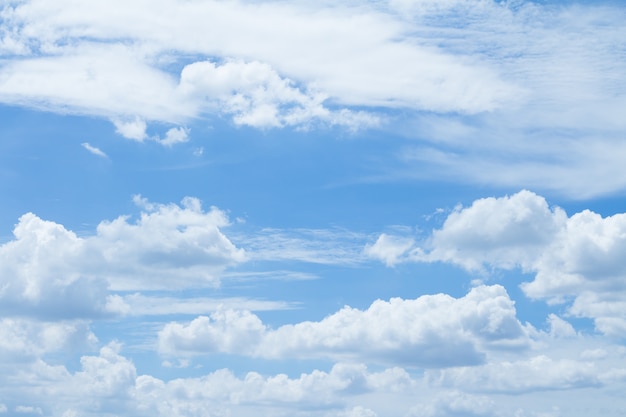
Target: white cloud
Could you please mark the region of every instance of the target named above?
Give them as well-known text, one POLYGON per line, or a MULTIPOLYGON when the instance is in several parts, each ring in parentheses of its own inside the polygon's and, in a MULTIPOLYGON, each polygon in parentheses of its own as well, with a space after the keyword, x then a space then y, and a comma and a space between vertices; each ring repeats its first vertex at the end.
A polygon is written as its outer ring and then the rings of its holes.
POLYGON ((0 323, 0 366, 12 365, 16 362, 43 355, 47 353, 73 349, 88 348, 98 341, 85 322, 68 322, 64 321, 44 323, 24 318, 1 318, 0 323))
POLYGON ((372 245, 366 245, 364 252, 369 257, 380 260, 388 266, 393 266, 401 261, 401 257, 414 247, 415 243, 414 239, 406 237, 394 236, 383 233, 378 238, 376 242, 372 245))
POLYGON ((522 284, 522 288, 529 297, 546 300, 551 303, 561 303, 574 299, 568 314, 594 319, 598 330, 604 333, 617 336, 626 334, 626 304, 622 301, 626 295, 624 280, 626 264, 622 255, 626 249, 626 214, 621 213, 603 218, 599 214, 586 210, 568 217, 564 211, 557 207, 550 208, 544 198, 528 191, 522 191, 509 197, 478 199, 468 208, 459 207, 450 214, 441 228, 433 231, 429 239, 420 245, 406 246, 393 245, 394 241, 410 242, 406 237, 381 238, 365 252, 375 258, 382 259, 388 264, 411 261, 424 262, 442 261, 457 264, 470 271, 484 271, 486 267, 506 269, 520 268, 524 271, 535 273, 533 281, 522 284))
POLYGON ((288 261, 293 260, 317 264, 338 265, 343 264, 347 265, 360 263, 367 259, 362 254, 363 242, 369 237, 364 234, 339 228, 325 229, 308 229, 302 228, 286 229, 265 228, 242 236, 233 236, 233 240, 239 245, 246 248, 247 254, 251 260, 275 261, 288 261))
POLYGON ((439 386, 462 388, 469 391, 486 392, 521 393, 531 391, 562 390, 577 388, 600 386, 603 382, 602 372, 591 362, 583 362, 575 360, 563 359, 554 360, 544 355, 539 355, 526 360, 511 362, 494 362, 477 367, 464 367, 447 369, 439 371, 430 371, 428 376, 430 383, 439 386))
POLYGON ((146 132, 147 126, 146 122, 138 117, 133 118, 135 119, 125 121, 117 119, 112 120, 116 128, 116 132, 125 138, 135 140, 140 142, 144 141, 148 137, 146 132))
POLYGON ((160 296, 160 297, 144 295, 138 293, 121 296, 120 301, 123 308, 118 309, 125 315, 137 316, 178 314, 195 315, 209 314, 221 309, 235 309, 233 308, 246 309, 252 311, 265 311, 288 310, 298 308, 300 304, 281 301, 274 301, 250 299, 242 297, 220 298, 198 297, 186 297, 182 299, 171 297, 160 296))
POLYGON ((523 349, 530 343, 526 331, 516 318, 513 303, 503 288, 499 286, 473 288, 465 297, 457 299, 441 294, 421 297, 414 300, 392 299, 388 302, 377 300, 365 311, 346 307, 318 322, 304 322, 293 325, 284 325, 274 330, 269 328, 255 315, 247 311, 224 310, 216 312, 209 317, 201 316, 187 324, 169 323, 159 333, 159 351, 164 354, 178 356, 199 355, 220 352, 270 358, 283 358, 287 357, 308 358, 330 357, 336 359, 351 359, 429 367, 434 367, 482 363, 486 351, 504 349, 523 349))
POLYGON ((496 72, 479 63, 460 59, 435 48, 421 46, 405 35, 408 28, 389 14, 362 7, 326 7, 322 4, 285 4, 270 2, 260 4, 208 2, 201 4, 161 1, 158 13, 147 3, 97 5, 89 8, 63 1, 53 6, 35 0, 5 10, 6 21, 18 29, 11 43, 28 52, 20 60, 4 65, 0 92, 4 102, 43 106, 54 105, 100 115, 105 108, 113 115, 132 116, 169 121, 182 115, 192 116, 210 109, 199 105, 191 96, 177 96, 173 78, 159 68, 159 64, 177 60, 181 56, 192 54, 234 59, 219 66, 205 60, 189 64, 182 72, 180 86, 189 94, 190 80, 203 88, 205 95, 223 102, 225 113, 232 113, 235 122, 255 126, 299 125, 317 119, 333 124, 372 125, 377 117, 344 109, 337 113, 321 104, 326 99, 345 105, 408 107, 432 110, 473 112, 492 109, 510 98, 517 89, 499 79, 496 72), (297 79, 298 83, 314 85, 319 94, 291 86, 287 78, 279 76, 278 72, 297 79), (178 33, 177 38, 165 37, 164 33, 178 33), (42 52, 48 55, 44 58, 37 56, 42 52))
POLYGON ((104 158, 108 158, 108 156, 103 151, 98 148, 93 146, 86 142, 81 144, 86 150, 93 154, 104 158))
POLYGON ((494 409, 494 402, 487 397, 468 394, 460 392, 452 391, 452 392, 441 394, 427 404, 416 406, 411 410, 410 417, 436 417, 459 416, 469 417, 490 416, 495 416, 494 409))
POLYGON ((373 410, 359 406, 357 406, 345 412, 340 414, 340 417, 377 417, 378 415, 373 410))
MULTIPOLYGON (((329 372, 315 370, 293 378, 283 374, 265 376, 255 372, 249 372, 239 377, 227 369, 222 369, 194 378, 182 378, 165 381, 149 375, 138 375, 134 363, 120 354, 121 344, 111 343, 101 348, 97 356, 83 356, 80 361, 80 370, 71 373, 64 366, 50 365, 40 359, 13 377, 21 386, 37 389, 38 394, 34 406, 46 410, 54 410, 53 415, 99 415, 103 414, 176 417, 181 416, 232 415, 251 416, 258 415, 260 407, 271 415, 283 415, 310 409, 312 415, 325 415, 370 417, 375 413, 359 405, 350 406, 351 400, 368 393, 405 393, 413 388, 415 383, 402 368, 390 368, 377 372, 368 370, 364 364, 335 364, 329 372)), ((12 392, 3 387, 0 393, 12 392)))
POLYGON ((197 199, 185 198, 181 206, 153 204, 137 197, 136 202, 144 206, 140 217, 134 222, 129 222, 127 215, 99 223, 94 236, 80 237, 56 223, 43 220, 31 213, 23 215, 14 229, 14 239, 0 246, 0 297, 2 314, 24 314, 50 318, 92 317, 124 312, 128 307, 119 296, 109 295, 110 290, 129 290, 216 285, 225 268, 245 260, 245 251, 234 246, 220 230, 229 224, 225 213, 214 207, 205 212, 197 199))
POLYGON ((187 142, 189 140, 188 135, 190 130, 180 127, 176 128, 172 128, 167 131, 165 137, 161 139, 157 139, 157 142, 165 146, 171 146, 175 144, 187 142))
MULTIPOLYGON (((609 4, 553 5, 527 1, 505 2, 481 1, 351 2, 340 5, 328 2, 241 2, 160 0, 158 10, 150 3, 141 0, 130 5, 119 0, 87 6, 68 0, 58 0, 53 6, 42 0, 29 0, 4 7, 0 49, 12 54, 0 67, 0 99, 3 103, 100 116, 115 120, 122 135, 138 140, 145 140, 145 130, 133 120, 181 125, 200 116, 225 115, 235 123, 265 128, 283 126, 306 128, 318 124, 345 126, 349 129, 376 126, 388 119, 386 126, 421 140, 421 148, 401 152, 407 164, 400 176, 445 176, 464 181, 555 190, 580 199, 625 188, 626 176, 621 168, 626 149, 621 139, 625 124, 620 109, 624 108, 626 61, 615 51, 624 39, 624 8, 609 4)), ((398 163, 393 161, 391 176, 398 174, 398 163)))
POLYGON ((43 413, 40 407, 27 406, 19 405, 15 407, 15 412, 21 414, 35 414, 42 415, 43 413))
MULTIPOLYGON (((235 123, 257 127, 277 127, 306 124, 310 121, 317 119, 335 124, 358 125, 356 117, 362 117, 346 110, 338 114, 334 114, 322 105, 326 97, 318 93, 303 91, 295 86, 291 80, 282 77, 267 64, 256 62, 230 61, 220 65, 206 61, 189 64, 182 70, 179 88, 182 95, 193 101, 209 99, 206 105, 213 111, 232 115, 235 123)), ((378 123, 376 116, 369 116, 369 124, 364 116, 361 121, 365 126, 378 123)))

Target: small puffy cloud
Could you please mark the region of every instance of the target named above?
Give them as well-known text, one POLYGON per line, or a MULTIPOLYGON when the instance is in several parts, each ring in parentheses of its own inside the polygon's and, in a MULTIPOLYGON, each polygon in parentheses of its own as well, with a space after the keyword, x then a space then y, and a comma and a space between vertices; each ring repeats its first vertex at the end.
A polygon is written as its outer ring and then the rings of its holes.
POLYGON ((414 239, 406 237, 394 236, 383 233, 380 235, 375 243, 371 245, 366 245, 364 252, 369 257, 382 261, 388 266, 393 266, 402 261, 409 251, 414 248, 415 244, 414 239))
POLYGON ((247 311, 218 311, 209 317, 201 316, 186 324, 170 323, 159 332, 159 350, 162 354, 178 356, 200 355, 218 352, 269 358, 282 358, 286 357, 311 358, 328 357, 338 359, 355 359, 386 363, 395 363, 413 366, 442 367, 464 364, 477 364, 483 362, 485 353, 490 350, 525 348, 528 342, 527 333, 517 319, 512 300, 501 286, 483 286, 472 289, 465 297, 457 299, 442 294, 420 297, 414 300, 392 299, 388 301, 377 300, 366 311, 346 307, 318 322, 304 322, 272 329, 262 323, 257 316, 247 311))
POLYGON ((86 142, 81 144, 81 146, 91 153, 97 156, 104 157, 102 158, 107 158, 108 156, 103 151, 96 147, 89 144, 89 143, 86 142))
POLYGON ((521 191, 513 195, 497 198, 485 198, 474 201, 470 207, 455 209, 447 218, 441 228, 434 230, 428 240, 410 245, 411 238, 382 235, 377 242, 365 248, 365 253, 390 265, 400 262, 447 262, 456 264, 470 271, 484 273, 490 268, 510 269, 517 268, 535 275, 534 279, 521 286, 527 296, 537 299, 544 299, 551 303, 562 303, 573 299, 568 313, 576 316, 594 318, 597 330, 615 336, 626 335, 626 288, 624 281, 626 266, 623 255, 626 250, 626 214, 620 213, 605 218, 588 210, 569 216, 559 207, 549 207, 544 198, 528 191, 521 191))
POLYGON ((147 126, 146 121, 138 117, 133 118, 135 119, 126 120, 114 119, 112 121, 116 129, 116 132, 125 138, 135 140, 140 142, 144 141, 147 137, 146 128, 147 130, 147 126))
POLYGON ((345 109, 337 113, 331 111, 322 104, 326 98, 323 94, 301 90, 291 80, 282 77, 268 64, 259 62, 229 61, 219 65, 209 61, 190 63, 181 72, 179 90, 182 95, 193 101, 206 101, 203 105, 233 117, 233 121, 237 124, 263 128, 304 125, 316 120, 333 124, 355 127, 359 125, 378 125, 378 118, 363 112, 355 113, 345 109))
POLYGON ((189 130, 182 127, 172 128, 167 131, 165 137, 161 139, 157 139, 157 142, 164 146, 170 147, 176 144, 187 142, 190 139, 188 138, 189 130))

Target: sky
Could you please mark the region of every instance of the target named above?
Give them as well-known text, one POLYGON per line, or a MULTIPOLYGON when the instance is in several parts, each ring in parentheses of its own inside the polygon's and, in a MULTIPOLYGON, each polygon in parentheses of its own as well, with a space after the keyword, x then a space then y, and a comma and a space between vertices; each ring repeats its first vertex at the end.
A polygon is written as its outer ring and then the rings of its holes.
POLYGON ((434 0, 259 1, 197 0, 0 0, 0 416, 403 417, 555 417, 622 416, 626 414, 626 233, 626 5, 620 1, 434 0))

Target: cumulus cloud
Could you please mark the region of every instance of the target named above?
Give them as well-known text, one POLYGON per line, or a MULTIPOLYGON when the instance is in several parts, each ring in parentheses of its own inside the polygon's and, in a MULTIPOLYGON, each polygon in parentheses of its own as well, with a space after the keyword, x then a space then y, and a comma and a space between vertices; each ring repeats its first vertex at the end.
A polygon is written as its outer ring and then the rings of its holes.
POLYGON ((183 143, 189 141, 188 135, 190 130, 180 127, 176 128, 172 128, 167 131, 165 137, 161 139, 157 139, 158 142, 163 145, 168 147, 179 143, 183 143))
POLYGON ((182 95, 192 100, 208 100, 206 105, 214 111, 232 115, 234 123, 258 127, 279 127, 295 125, 304 125, 317 119, 333 124, 343 124, 357 128, 359 121, 365 126, 378 124, 378 117, 364 113, 354 113, 344 109, 341 113, 337 114, 330 111, 322 104, 327 97, 319 93, 301 90, 290 80, 282 77, 267 64, 259 62, 230 61, 220 65, 207 61, 189 64, 181 72, 179 89, 182 95))
POLYGON ((442 294, 422 297, 413 300, 393 299, 387 302, 379 300, 363 311, 346 307, 318 322, 304 322, 272 329, 267 326, 255 315, 247 311, 226 310, 217 312, 208 317, 201 316, 186 324, 170 323, 159 332, 159 350, 162 354, 180 356, 200 355, 220 352, 268 358, 282 358, 286 357, 309 358, 328 357, 338 359, 353 359, 418 366, 433 367, 482 363, 486 351, 504 349, 523 349, 529 344, 526 330, 517 319, 512 301, 502 286, 482 286, 473 289, 464 297, 457 299, 442 294))
POLYGON ((413 388, 415 383, 405 371, 399 368, 391 368, 376 372, 368 370, 366 366, 358 364, 335 364, 329 372, 315 370, 293 378, 283 374, 265 376, 255 372, 249 372, 240 378, 228 369, 222 369, 194 378, 181 378, 164 381, 150 375, 139 375, 133 362, 121 354, 120 343, 113 342, 101 348, 98 355, 81 357, 79 370, 71 372, 62 366, 48 364, 40 360, 25 368, 21 374, 15 377, 22 385, 37 386, 40 394, 34 404, 44 410, 55 410, 54 416, 69 413, 76 415, 101 415, 105 413, 144 416, 193 416, 220 415, 225 412, 245 416, 258 415, 258 409, 250 406, 261 406, 278 414, 302 409, 333 411, 336 416, 373 416, 372 411, 360 406, 347 407, 349 399, 367 393, 388 393, 405 392, 413 388))
POLYGON ((117 119, 113 120, 114 126, 115 124, 116 132, 125 138, 135 140, 140 142, 147 138, 146 130, 147 126, 146 122, 138 117, 136 117, 132 120, 125 121, 117 119))
POLYGON ((0 323, 0 367, 36 357, 49 353, 82 348, 89 348, 98 341, 85 322, 63 321, 47 323, 21 318, 1 318, 0 323))
POLYGON ((544 299, 551 303, 560 303, 573 300, 568 312, 576 316, 594 318, 597 329, 606 334, 619 336, 626 334, 626 318, 624 306, 626 265, 622 255, 626 249, 626 214, 620 213, 605 218, 588 210, 568 216, 560 207, 549 207, 544 198, 528 191, 522 191, 511 196, 479 199, 466 208, 458 207, 447 218, 441 228, 435 229, 426 241, 413 244, 410 238, 381 236, 373 245, 366 247, 365 253, 390 265, 402 262, 450 262, 471 271, 479 272, 491 268, 510 269, 517 268, 536 275, 533 280, 522 284, 521 289, 531 298, 544 299), (406 243, 398 246, 398 241, 406 243))
POLYGON ((137 196, 136 201, 143 208, 139 218, 132 223, 127 216, 100 223, 94 236, 80 237, 56 223, 44 220, 31 213, 23 215, 13 231, 14 238, 0 246, 0 312, 11 315, 32 315, 51 318, 92 317, 121 313, 126 307, 122 298, 108 294, 110 290, 123 290, 215 285, 226 267, 246 260, 244 251, 238 248, 220 231, 229 225, 226 214, 215 207, 205 212, 196 198, 185 198, 181 206, 153 204, 137 196))

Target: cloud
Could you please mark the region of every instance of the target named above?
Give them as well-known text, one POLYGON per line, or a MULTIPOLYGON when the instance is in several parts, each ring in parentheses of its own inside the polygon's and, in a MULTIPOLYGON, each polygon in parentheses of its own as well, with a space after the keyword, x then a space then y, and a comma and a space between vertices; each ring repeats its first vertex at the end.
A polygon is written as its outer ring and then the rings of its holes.
POLYGON ((81 144, 86 150, 93 154, 104 158, 108 158, 108 156, 103 151, 98 148, 93 146, 86 142, 81 144))
POLYGON ((470 271, 486 273, 486 268, 516 269, 535 274, 534 280, 520 285, 525 294, 534 299, 544 299, 551 303, 562 303, 573 300, 568 312, 574 316, 594 318, 597 329, 606 334, 618 336, 626 334, 626 318, 624 306, 626 265, 622 255, 626 249, 626 214, 620 213, 608 217, 586 210, 569 216, 559 207, 549 207, 544 198, 528 191, 522 191, 511 196, 475 200, 469 208, 458 207, 449 215, 440 229, 435 229, 426 241, 409 246, 410 238, 381 236, 373 245, 366 247, 365 253, 390 265, 402 262, 447 262, 456 264, 470 271), (396 241, 408 242, 403 246, 397 246, 396 241))
POLYGON ((253 311, 266 311, 287 310, 299 308, 299 304, 280 301, 275 301, 251 299, 240 297, 220 298, 198 297, 188 297, 181 299, 172 297, 143 295, 138 293, 118 297, 121 305, 120 312, 126 315, 137 316, 183 314, 192 315, 209 314, 217 310, 237 308, 253 311))
POLYGON ((234 235, 233 240, 238 244, 246 249, 248 255, 251 260, 276 261, 296 261, 327 265, 355 265, 367 260, 362 254, 362 247, 368 236, 364 234, 339 228, 323 229, 314 229, 298 228, 288 229, 265 228, 240 236, 234 235))
POLYGON ((262 127, 305 124, 317 119, 333 124, 356 126, 376 124, 378 117, 340 107, 338 113, 321 103, 326 100, 343 105, 407 107, 431 110, 473 112, 492 109, 511 97, 516 88, 499 79, 498 74, 480 63, 461 59, 435 48, 421 46, 406 35, 407 27, 387 13, 368 8, 315 6, 311 4, 291 5, 269 2, 261 4, 206 2, 201 5, 171 1, 162 1, 159 9, 171 18, 164 20, 151 8, 140 3, 110 12, 118 6, 85 8, 61 1, 53 7, 36 0, 6 8, 4 20, 12 37, 5 37, 6 45, 23 52, 21 58, 3 65, 0 95, 5 103, 58 107, 91 114, 107 113, 113 116, 133 116, 170 122, 182 116, 195 116, 206 111, 213 112, 212 103, 217 100, 236 123, 262 127), (180 74, 181 97, 175 83, 176 77, 163 70, 161 65, 190 55, 218 57, 226 62, 222 65, 207 61, 189 62, 180 74), (199 93, 210 98, 208 108, 198 104, 199 93), (305 85, 316 86, 310 89, 293 87, 290 77, 305 85), (162 35, 174 32, 179 34, 175 40, 162 35))
POLYGON ((125 290, 201 287, 215 285, 226 268, 245 260, 245 252, 237 247, 220 231, 229 224, 225 213, 214 207, 204 212, 198 199, 185 198, 181 206, 155 204, 136 196, 135 202, 143 208, 136 222, 130 222, 127 215, 113 220, 101 222, 92 236, 80 237, 56 223, 44 220, 31 213, 23 215, 13 231, 14 238, 0 246, 0 313, 7 315, 24 315, 51 318, 96 317, 122 313, 128 308, 123 299, 108 291, 125 290))
POLYGON ((70 321, 42 322, 21 318, 0 318, 0 368, 4 369, 7 365, 13 365, 17 362, 22 362, 48 353, 65 351, 83 348, 90 348, 98 341, 85 322, 70 321))
POLYGON ((494 402, 487 397, 473 395, 455 391, 439 395, 427 404, 414 407, 411 411, 410 417, 436 417, 459 416, 473 417, 488 416, 495 416, 494 407, 494 402))
POLYGON ((393 236, 383 233, 378 238, 376 242, 372 245, 367 244, 363 252, 370 257, 382 261, 388 266, 393 266, 402 261, 402 257, 411 249, 415 246, 415 242, 412 238, 396 236, 393 236))
POLYGON ((21 414, 34 414, 41 415, 43 414, 42 410, 38 407, 19 405, 15 407, 15 412, 21 414))
POLYGON ((138 117, 136 117, 132 120, 123 121, 118 119, 112 120, 116 128, 116 132, 125 138, 135 140, 140 142, 144 141, 148 137, 146 132, 147 126, 146 122, 138 117))
POLYGON ((189 64, 181 72, 179 89, 182 95, 192 100, 201 100, 207 97, 212 98, 205 104, 214 111, 232 115, 235 124, 257 127, 278 127, 298 125, 306 125, 308 121, 318 119, 329 123, 356 127, 360 124, 366 125, 378 125, 378 117, 361 112, 355 113, 344 109, 339 113, 333 113, 323 106, 326 96, 310 91, 303 91, 295 86, 291 80, 282 77, 268 64, 257 62, 229 61, 221 65, 206 61, 189 64))
POLYGON ((624 9, 611 4, 555 5, 534 2, 404 1, 334 4, 323 2, 202 2, 160 1, 158 12, 144 1, 129 5, 118 0, 92 7, 80 6, 69 0, 59 0, 53 7, 40 0, 29 0, 4 8, 0 46, 10 56, 0 67, 0 101, 7 104, 97 116, 113 120, 121 135, 137 140, 147 139, 141 123, 161 122, 181 126, 200 117, 227 117, 235 124, 261 128, 339 126, 352 130, 380 127, 415 139, 381 175, 387 178, 442 178, 483 184, 555 191, 574 198, 588 198, 626 188, 626 175, 621 168, 626 149, 621 139, 625 126, 620 109, 626 105, 626 62, 614 49, 624 40, 624 9))
POLYGON ((502 349, 524 349, 529 342, 526 331, 516 318, 513 303, 501 286, 473 288, 465 297, 457 299, 442 294, 420 297, 414 300, 392 299, 388 302, 379 300, 363 311, 346 307, 318 322, 304 322, 293 325, 284 325, 274 330, 263 324, 257 316, 247 311, 225 310, 214 313, 209 317, 201 316, 186 324, 170 323, 159 332, 159 351, 164 355, 183 356, 201 355, 219 352, 269 358, 324 358, 362 360, 426 367, 443 367, 464 364, 475 364, 483 362, 486 351, 502 349))
POLYGON ((165 137, 161 139, 156 140, 161 144, 168 147, 177 144, 186 142, 189 140, 188 136, 189 130, 181 127, 176 128, 172 128, 167 131, 165 137))
POLYGON ((360 364, 335 364, 329 372, 317 370, 292 378, 284 374, 264 376, 256 372, 250 372, 239 377, 227 369, 222 369, 194 378, 180 378, 164 381, 150 375, 139 375, 133 362, 121 354, 122 345, 113 342, 101 348, 99 354, 80 358, 80 369, 71 373, 64 366, 50 365, 40 360, 25 368, 16 378, 20 384, 37 388, 41 394, 32 402, 43 410, 55 410, 57 416, 72 412, 78 415, 99 415, 106 414, 148 416, 184 416, 221 415, 225 412, 251 417, 259 410, 250 406, 262 406, 267 412, 277 414, 291 413, 303 410, 333 412, 327 415, 345 416, 344 411, 352 412, 351 416, 371 416, 372 412, 360 406, 347 407, 351 399, 367 393, 390 393, 405 392, 413 387, 415 383, 405 371, 399 368, 390 368, 375 372, 360 364))
POLYGON ((455 387, 478 392, 522 393, 532 391, 561 390, 588 387, 596 387, 601 385, 603 379, 602 372, 591 362, 563 359, 554 360, 544 355, 539 355, 526 360, 511 362, 494 362, 474 368, 465 367, 443 370, 439 372, 431 372, 428 376, 430 383, 439 386, 455 387))

